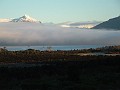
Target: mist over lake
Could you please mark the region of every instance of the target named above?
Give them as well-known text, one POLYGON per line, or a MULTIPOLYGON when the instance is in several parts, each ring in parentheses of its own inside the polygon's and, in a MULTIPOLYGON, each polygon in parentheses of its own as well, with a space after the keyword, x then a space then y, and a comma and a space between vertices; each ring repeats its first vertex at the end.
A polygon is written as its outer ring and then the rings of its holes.
POLYGON ((16 45, 14 46, 21 45, 55 45, 119 45, 120 43, 120 31, 118 30, 105 30, 87 29, 73 28, 69 28, 61 27, 57 25, 52 24, 48 24, 32 23, 14 23, 10 22, 8 23, 0 23, 0 44, 1 46, 6 45, 16 45))

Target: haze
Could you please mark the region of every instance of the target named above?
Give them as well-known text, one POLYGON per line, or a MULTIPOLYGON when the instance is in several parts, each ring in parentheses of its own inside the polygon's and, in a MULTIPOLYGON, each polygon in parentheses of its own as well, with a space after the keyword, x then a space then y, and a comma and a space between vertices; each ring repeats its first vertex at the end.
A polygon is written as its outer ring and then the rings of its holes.
POLYGON ((120 43, 120 33, 119 31, 109 30, 96 30, 88 29, 70 28, 64 28, 57 25, 42 24, 36 23, 0 23, 0 45, 119 45, 120 43))

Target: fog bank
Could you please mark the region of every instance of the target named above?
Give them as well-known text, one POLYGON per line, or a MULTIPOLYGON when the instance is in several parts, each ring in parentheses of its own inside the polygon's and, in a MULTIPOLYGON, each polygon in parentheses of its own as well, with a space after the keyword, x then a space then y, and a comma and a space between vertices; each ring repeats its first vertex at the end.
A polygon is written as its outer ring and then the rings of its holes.
POLYGON ((55 25, 50 25, 35 23, 0 23, 0 46, 3 45, 120 45, 120 31, 108 30, 96 30, 86 29, 70 28, 66 28, 55 25))

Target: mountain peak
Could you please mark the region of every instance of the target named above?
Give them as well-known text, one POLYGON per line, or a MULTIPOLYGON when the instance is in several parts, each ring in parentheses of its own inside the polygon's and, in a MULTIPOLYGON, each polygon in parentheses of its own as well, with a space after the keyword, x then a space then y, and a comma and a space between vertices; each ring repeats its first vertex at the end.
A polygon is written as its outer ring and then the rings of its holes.
POLYGON ((22 16, 22 18, 26 18, 27 19, 28 18, 32 18, 28 15, 26 14, 22 16))
POLYGON ((26 14, 23 16, 28 17, 30 16, 26 14))

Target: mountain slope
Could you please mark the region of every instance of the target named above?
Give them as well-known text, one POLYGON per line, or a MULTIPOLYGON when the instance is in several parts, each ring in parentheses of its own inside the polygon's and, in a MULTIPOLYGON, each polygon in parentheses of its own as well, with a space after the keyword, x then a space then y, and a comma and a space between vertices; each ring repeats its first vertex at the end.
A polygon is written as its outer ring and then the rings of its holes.
POLYGON ((41 23, 40 21, 33 18, 27 15, 25 15, 23 16, 18 18, 12 19, 0 19, 0 22, 28 22, 41 23))
POLYGON ((93 29, 113 29, 120 30, 120 16, 110 19, 109 20, 99 24, 92 28, 93 29))

